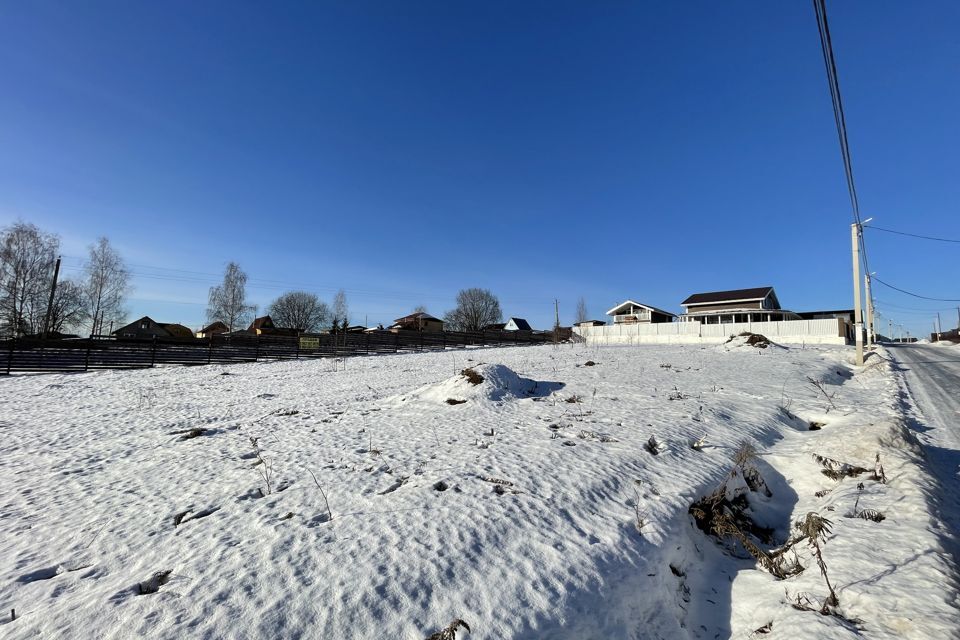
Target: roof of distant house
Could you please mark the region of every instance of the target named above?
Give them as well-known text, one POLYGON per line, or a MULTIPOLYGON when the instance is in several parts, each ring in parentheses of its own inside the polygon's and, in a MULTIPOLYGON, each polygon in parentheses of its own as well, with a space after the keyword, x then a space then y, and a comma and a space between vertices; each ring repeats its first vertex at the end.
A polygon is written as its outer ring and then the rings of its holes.
POLYGON ((443 322, 442 320, 431 315, 425 312, 416 312, 394 320, 395 323, 407 323, 421 320, 428 321, 430 320, 435 321, 443 322))
POLYGON ((696 293, 690 296, 681 303, 683 306, 690 305, 708 304, 755 301, 764 299, 773 292, 773 286, 712 292, 696 293))
POLYGON ((273 326, 272 318, 268 315, 260 317, 254 319, 249 328, 250 329, 256 329, 269 328, 273 326))
POLYGON ((528 322, 524 319, 520 318, 511 317, 506 324, 509 324, 511 320, 519 331, 532 331, 532 329, 528 322))
POLYGON ((229 328, 226 324, 221 321, 215 321, 200 330, 200 333, 209 333, 229 330, 229 328))

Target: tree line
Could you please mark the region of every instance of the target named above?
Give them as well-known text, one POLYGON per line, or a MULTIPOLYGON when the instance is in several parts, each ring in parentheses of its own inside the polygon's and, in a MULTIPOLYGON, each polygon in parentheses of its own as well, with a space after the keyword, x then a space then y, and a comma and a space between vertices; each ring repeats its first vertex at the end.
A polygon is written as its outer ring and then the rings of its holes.
POLYGON ((20 336, 47 333, 56 334, 89 328, 91 334, 101 333, 105 327, 121 323, 126 316, 125 301, 131 289, 129 272, 120 256, 106 237, 101 237, 88 248, 88 255, 79 277, 59 279, 54 286, 60 243, 59 237, 41 230, 32 224, 19 221, 0 231, 0 335, 20 336))
MULTIPOLYGON (((126 304, 131 290, 131 273, 123 259, 105 236, 88 247, 88 254, 78 278, 55 277, 60 241, 57 235, 45 232, 32 224, 19 221, 0 230, 0 336, 22 336, 79 332, 101 335, 123 325, 128 313, 126 304)), ((312 292, 297 290, 285 292, 270 303, 265 311, 277 326, 307 333, 325 329, 344 330, 349 326, 349 309, 345 290, 340 289, 329 305, 312 292)), ((206 316, 208 323, 221 322, 231 331, 245 329, 254 319, 256 307, 249 303, 246 292, 248 277, 237 262, 229 262, 225 270, 222 282, 209 290, 206 316)), ((498 298, 486 288, 468 288, 458 292, 455 308, 442 315, 446 328, 455 331, 477 331, 502 322, 503 316, 498 298)), ((426 307, 420 305, 414 311, 426 313, 426 307)), ((585 309, 578 309, 578 315, 585 315, 585 309)))

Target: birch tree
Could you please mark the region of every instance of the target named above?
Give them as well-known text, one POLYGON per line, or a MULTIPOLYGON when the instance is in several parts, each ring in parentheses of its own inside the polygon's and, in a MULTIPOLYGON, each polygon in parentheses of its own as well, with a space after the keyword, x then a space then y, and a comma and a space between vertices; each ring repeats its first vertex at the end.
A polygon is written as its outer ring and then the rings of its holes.
POLYGON ((18 222, 0 232, 0 323, 2 332, 17 335, 36 333, 42 328, 59 242, 57 236, 43 232, 33 224, 18 222))
POLYGON ((237 329, 250 322, 254 307, 246 302, 246 288, 247 276, 236 262, 230 262, 226 268, 222 284, 209 289, 207 319, 210 323, 220 321, 227 325, 230 331, 237 329))
POLYGON ((334 329, 336 329, 338 321, 345 329, 349 324, 349 310, 345 291, 341 288, 335 296, 333 300, 333 319, 334 329))
POLYGON ((586 304, 584 297, 581 296, 578 300, 576 311, 576 318, 575 322, 578 323, 585 322, 589 320, 588 312, 586 304))
POLYGON ((83 283, 85 307, 85 315, 90 324, 92 336, 102 334, 105 326, 121 325, 126 315, 124 304, 130 289, 130 273, 120 255, 111 245, 107 237, 100 237, 89 249, 89 257, 84 267, 84 279, 83 283))

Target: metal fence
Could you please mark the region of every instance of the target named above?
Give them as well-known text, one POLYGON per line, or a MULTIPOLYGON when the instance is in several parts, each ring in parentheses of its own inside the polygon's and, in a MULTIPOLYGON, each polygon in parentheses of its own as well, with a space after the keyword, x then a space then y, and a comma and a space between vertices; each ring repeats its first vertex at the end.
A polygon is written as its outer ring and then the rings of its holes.
POLYGON ((19 338, 0 341, 0 375, 18 372, 71 372, 101 369, 122 369, 145 368, 161 365, 187 365, 226 364, 267 360, 301 359, 456 349, 471 346, 501 346, 545 343, 555 341, 554 332, 513 332, 509 331, 449 332, 383 331, 366 333, 314 334, 299 336, 212 336, 208 338, 166 338, 142 339, 101 336, 79 339, 53 339, 19 338))

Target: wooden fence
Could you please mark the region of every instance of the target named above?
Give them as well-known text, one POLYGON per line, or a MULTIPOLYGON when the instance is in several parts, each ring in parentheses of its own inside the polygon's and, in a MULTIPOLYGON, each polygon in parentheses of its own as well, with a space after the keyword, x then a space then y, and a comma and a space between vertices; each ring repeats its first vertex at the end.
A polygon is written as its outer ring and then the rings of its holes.
POLYGON ((517 332, 501 331, 432 333, 412 331, 388 332, 313 334, 302 336, 214 336, 207 338, 173 338, 141 339, 101 336, 79 339, 46 339, 24 338, 0 340, 0 375, 22 372, 72 372, 102 369, 121 369, 144 368, 160 365, 188 365, 225 364, 271 360, 315 358, 441 350, 471 346, 498 346, 545 343, 554 341, 554 332, 517 332))

